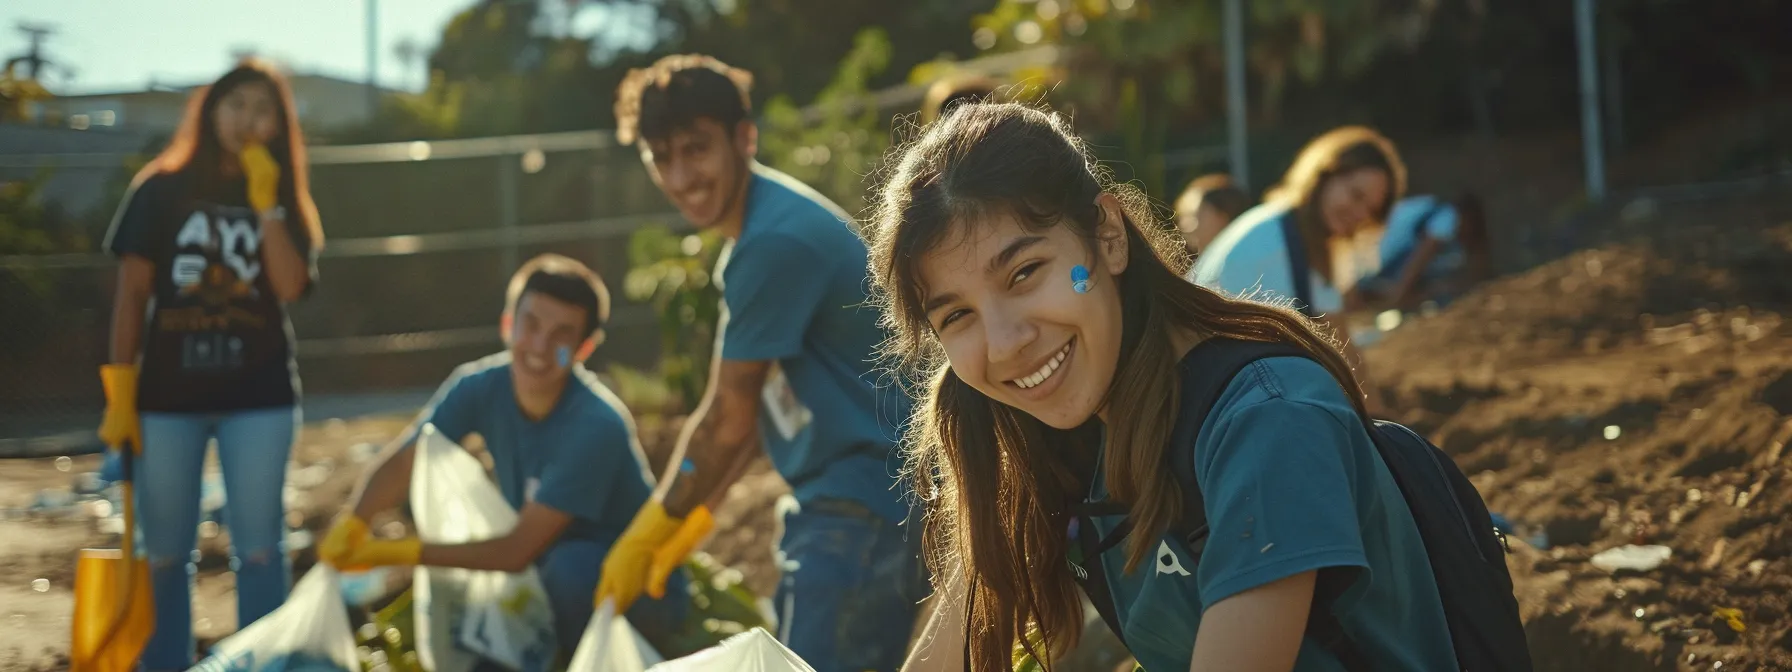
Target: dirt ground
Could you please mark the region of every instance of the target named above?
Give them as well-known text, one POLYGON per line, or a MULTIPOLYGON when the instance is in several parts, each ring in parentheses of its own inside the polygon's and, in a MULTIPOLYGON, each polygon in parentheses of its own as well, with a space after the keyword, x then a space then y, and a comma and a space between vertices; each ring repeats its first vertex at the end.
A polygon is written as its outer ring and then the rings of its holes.
POLYGON ((1510 519, 1541 548, 1519 547, 1510 559, 1540 670, 1792 669, 1792 526, 1792 459, 1782 456, 1792 435, 1792 334, 1782 322, 1792 309, 1792 200, 1782 192, 1717 205, 1640 207, 1599 227, 1597 246, 1486 286, 1440 314, 1400 326, 1368 354, 1371 376, 1385 388, 1400 419, 1425 433, 1454 456, 1494 510, 1510 519), (1625 544, 1661 544, 1673 555, 1658 569, 1614 576, 1588 564, 1592 554, 1625 544), (1718 608, 1741 609, 1742 633, 1712 614, 1718 608))

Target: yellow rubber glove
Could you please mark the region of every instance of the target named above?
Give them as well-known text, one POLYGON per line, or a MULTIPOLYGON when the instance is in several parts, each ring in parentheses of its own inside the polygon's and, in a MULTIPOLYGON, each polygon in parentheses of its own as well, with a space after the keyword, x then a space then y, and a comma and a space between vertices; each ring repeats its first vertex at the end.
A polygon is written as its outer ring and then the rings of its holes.
POLYGON ((251 144, 243 149, 239 156, 239 161, 247 183, 247 195, 250 205, 258 214, 274 208, 278 202, 278 186, 281 172, 281 168, 264 146, 260 144, 251 144))
POLYGON ((406 537, 397 540, 377 539, 366 539, 355 545, 341 561, 340 568, 350 571, 358 571, 374 567, 393 566, 413 566, 419 564, 422 547, 422 541, 416 537, 406 537))
POLYGON ((624 613, 645 589, 655 554, 661 546, 677 532, 684 521, 669 516, 660 502, 648 501, 638 512, 627 528, 610 549, 604 561, 599 585, 593 599, 593 605, 599 605, 607 598, 613 599, 617 614, 624 613))
POLYGON ((655 600, 664 598, 666 584, 670 574, 684 563, 687 558, 714 528, 714 520, 707 506, 698 505, 685 519, 676 532, 655 551, 649 569, 645 592, 655 600))
POLYGON ((353 571, 365 568, 352 568, 345 565, 345 561, 359 544, 371 539, 371 532, 365 521, 351 513, 337 519, 317 548, 318 559, 339 568, 353 571))
POLYGON ((115 449, 128 444, 136 455, 142 451, 141 426, 137 410, 138 368, 135 364, 107 364, 101 366, 100 372, 107 402, 105 413, 97 434, 104 444, 115 449))

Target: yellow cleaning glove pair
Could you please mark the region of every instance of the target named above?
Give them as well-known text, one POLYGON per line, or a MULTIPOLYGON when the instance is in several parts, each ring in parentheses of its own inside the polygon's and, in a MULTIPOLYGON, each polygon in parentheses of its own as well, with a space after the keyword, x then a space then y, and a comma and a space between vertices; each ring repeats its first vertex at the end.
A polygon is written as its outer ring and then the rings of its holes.
POLYGON ((341 570, 350 571, 362 571, 382 566, 406 566, 419 564, 422 541, 415 536, 391 540, 374 538, 366 523, 359 517, 351 513, 344 516, 335 523, 318 546, 318 558, 341 570))
POLYGON ((600 606, 605 599, 613 599, 617 613, 625 612, 643 592, 656 600, 664 597, 667 580, 714 527, 713 517, 706 506, 698 505, 683 519, 671 518, 661 503, 649 500, 640 510, 606 556, 598 589, 594 596, 594 605, 600 606))

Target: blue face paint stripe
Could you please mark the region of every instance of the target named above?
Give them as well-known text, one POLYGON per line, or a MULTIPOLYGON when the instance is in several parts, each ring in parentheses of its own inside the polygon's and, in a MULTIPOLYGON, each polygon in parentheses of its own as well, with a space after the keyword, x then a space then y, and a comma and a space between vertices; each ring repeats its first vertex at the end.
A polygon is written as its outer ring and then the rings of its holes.
POLYGON ((1089 291, 1089 270, 1084 266, 1079 264, 1074 266, 1070 269, 1070 273, 1073 290, 1078 293, 1085 293, 1089 291))
POLYGON ((569 368, 572 362, 572 349, 568 346, 561 345, 556 348, 556 358, 558 365, 562 368, 569 368))

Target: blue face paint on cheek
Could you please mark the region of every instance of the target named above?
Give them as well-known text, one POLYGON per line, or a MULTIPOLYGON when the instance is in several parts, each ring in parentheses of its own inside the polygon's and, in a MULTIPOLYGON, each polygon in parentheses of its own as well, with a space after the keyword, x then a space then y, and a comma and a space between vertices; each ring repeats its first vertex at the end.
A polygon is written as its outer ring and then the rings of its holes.
POLYGON ((1089 283, 1090 275, 1088 269, 1084 266, 1080 264, 1071 267, 1070 272, 1073 290, 1078 293, 1087 293, 1089 290, 1089 283))
POLYGON ((570 368, 572 361, 572 349, 568 346, 561 345, 556 348, 556 359, 559 367, 564 368, 570 368))

